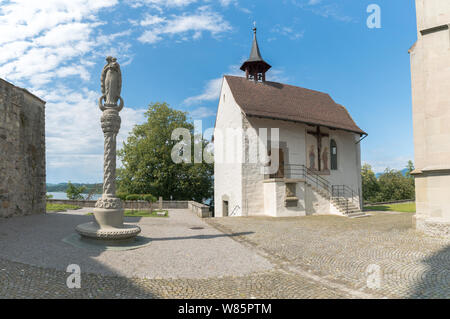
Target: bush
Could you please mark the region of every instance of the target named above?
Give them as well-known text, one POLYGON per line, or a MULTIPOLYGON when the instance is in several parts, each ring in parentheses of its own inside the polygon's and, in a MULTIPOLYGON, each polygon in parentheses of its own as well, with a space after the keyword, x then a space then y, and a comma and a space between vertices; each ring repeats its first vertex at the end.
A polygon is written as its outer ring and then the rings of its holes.
POLYGON ((116 197, 122 200, 123 201, 125 201, 127 196, 130 194, 122 193, 118 193, 117 192, 116 197))
POLYGON ((148 202, 156 202, 157 198, 156 200, 156 197, 150 194, 146 194, 142 196, 143 200, 147 201, 148 202))
POLYGON ((156 202, 156 197, 151 194, 118 194, 117 197, 123 200, 135 201, 140 200, 146 201, 149 202, 156 202))
POLYGON ((126 200, 132 201, 141 200, 142 196, 143 195, 134 194, 130 194, 126 196, 126 200))

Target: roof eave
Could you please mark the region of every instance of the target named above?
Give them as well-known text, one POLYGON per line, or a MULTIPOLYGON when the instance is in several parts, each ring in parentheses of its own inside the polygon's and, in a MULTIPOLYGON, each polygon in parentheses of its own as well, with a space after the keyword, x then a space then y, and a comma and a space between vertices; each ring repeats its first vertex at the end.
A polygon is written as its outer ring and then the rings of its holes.
POLYGON ((299 123, 315 126, 319 125, 325 127, 336 130, 340 130, 358 134, 362 136, 364 135, 366 136, 369 135, 365 132, 361 130, 357 130, 347 129, 330 125, 322 124, 315 122, 313 122, 298 120, 289 119, 277 117, 265 115, 257 115, 253 114, 245 113, 242 108, 241 109, 247 117, 251 117, 264 118, 268 119, 286 121, 290 122, 299 123))

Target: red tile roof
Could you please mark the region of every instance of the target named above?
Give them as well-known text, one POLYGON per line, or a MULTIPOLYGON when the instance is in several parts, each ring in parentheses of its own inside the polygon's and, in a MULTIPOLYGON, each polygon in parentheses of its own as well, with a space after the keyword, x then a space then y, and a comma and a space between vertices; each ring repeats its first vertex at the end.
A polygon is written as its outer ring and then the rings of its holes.
POLYGON ((334 102, 328 94, 295 86, 274 82, 256 82, 247 80, 246 78, 226 75, 225 78, 237 103, 247 116, 252 116, 299 122, 314 125, 319 125, 331 128, 340 129, 361 134, 367 134, 357 126, 346 109, 342 106, 334 102))

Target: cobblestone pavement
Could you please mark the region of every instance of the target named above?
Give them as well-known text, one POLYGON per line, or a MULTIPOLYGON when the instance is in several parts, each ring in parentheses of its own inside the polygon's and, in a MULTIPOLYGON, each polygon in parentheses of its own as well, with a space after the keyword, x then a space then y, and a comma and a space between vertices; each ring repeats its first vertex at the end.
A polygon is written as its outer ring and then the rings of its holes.
POLYGON ((253 246, 257 249, 265 252, 274 259, 284 263, 286 269, 294 270, 299 269, 308 271, 331 282, 338 283, 354 290, 389 298, 450 298, 450 241, 442 238, 431 238, 412 229, 412 213, 388 213, 370 212, 371 217, 350 219, 336 216, 311 216, 299 218, 283 218, 275 219, 266 217, 209 219, 207 222, 223 232, 238 232, 245 229, 249 234, 235 238, 253 246), (368 265, 377 265, 381 271, 380 285, 369 289, 367 285, 368 278, 371 284, 377 284, 369 279, 377 275, 368 269, 368 265))
POLYGON ((0 298, 153 298, 288 298, 351 298, 352 295, 338 289, 324 285, 300 276, 280 270, 275 270, 238 277, 228 277, 204 279, 141 279, 90 274, 81 275, 81 289, 67 289, 66 281, 69 274, 61 271, 32 266, 0 259, 0 298))
POLYGON ((89 273, 81 273, 81 289, 68 289, 66 283, 69 274, 61 270, 39 267, 0 258, 0 298, 369 298, 373 297, 402 298, 408 297, 417 298, 450 297, 449 285, 450 259, 449 243, 443 240, 424 236, 411 229, 411 214, 392 214, 374 213, 372 217, 356 219, 328 216, 314 216, 298 218, 232 218, 208 219, 207 223, 226 233, 242 234, 231 237, 242 245, 271 261, 274 266, 272 269, 244 275, 207 278, 161 279, 147 279, 89 273), (367 277, 365 270, 369 264, 378 264, 384 273, 380 289, 367 289, 367 277))

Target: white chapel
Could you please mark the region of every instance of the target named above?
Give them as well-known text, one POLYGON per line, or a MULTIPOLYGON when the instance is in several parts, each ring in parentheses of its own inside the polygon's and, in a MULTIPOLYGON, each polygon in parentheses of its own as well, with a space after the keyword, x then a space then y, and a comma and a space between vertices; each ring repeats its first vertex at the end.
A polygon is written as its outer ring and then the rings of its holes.
POLYGON ((286 84, 266 81, 266 73, 271 67, 261 56, 256 37, 255 27, 250 58, 242 64, 241 70, 245 72, 245 77, 224 76, 222 84, 213 138, 215 151, 214 184, 215 217, 236 216, 271 216, 275 217, 300 216, 315 214, 334 214, 352 217, 361 216, 361 165, 360 142, 367 134, 357 126, 346 109, 335 102, 328 94, 286 84))

